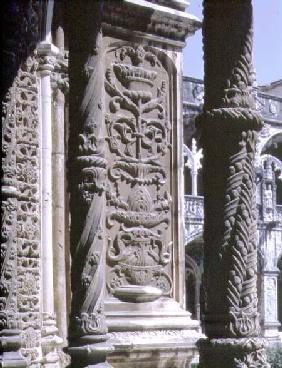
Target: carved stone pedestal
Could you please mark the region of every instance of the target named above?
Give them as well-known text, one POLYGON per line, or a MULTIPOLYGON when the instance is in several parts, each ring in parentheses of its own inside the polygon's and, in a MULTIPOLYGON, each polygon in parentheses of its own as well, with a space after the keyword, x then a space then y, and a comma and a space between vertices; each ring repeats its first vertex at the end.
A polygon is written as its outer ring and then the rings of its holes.
POLYGON ((199 322, 191 320, 189 313, 179 307, 178 303, 168 298, 161 298, 155 301, 141 304, 131 303, 122 303, 117 300, 105 305, 105 311, 106 319, 109 331, 109 342, 114 348, 114 352, 109 356, 108 361, 116 368, 133 368, 137 366, 141 368, 154 368, 158 367, 163 368, 176 368, 187 367, 196 354, 196 348, 195 343, 202 336, 199 332, 199 322), (108 307, 111 311, 107 311, 108 307))
POLYGON ((110 340, 116 350, 109 356, 108 361, 116 368, 132 368, 136 367, 141 368, 183 368, 190 367, 191 362, 197 353, 195 344, 199 337, 198 333, 194 331, 182 329, 164 329, 160 330, 135 331, 129 332, 117 332, 109 333, 110 340))
POLYGON ((68 352, 71 356, 71 367, 76 368, 76 367, 103 368, 109 368, 113 367, 106 361, 106 356, 114 350, 111 344, 109 344, 106 340, 102 341, 99 337, 85 336, 78 340, 76 345, 74 341, 72 347, 68 348, 68 352))

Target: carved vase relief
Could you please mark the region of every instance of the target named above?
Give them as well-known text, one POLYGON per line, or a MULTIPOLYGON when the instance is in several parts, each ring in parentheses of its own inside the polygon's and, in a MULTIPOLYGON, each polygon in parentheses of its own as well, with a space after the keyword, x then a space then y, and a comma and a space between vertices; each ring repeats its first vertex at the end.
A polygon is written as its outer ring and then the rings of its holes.
POLYGON ((161 60, 158 55, 158 51, 150 47, 146 47, 126 45, 113 48, 108 52, 108 66, 105 77, 106 103, 105 131, 109 158, 107 192, 107 221, 108 237, 107 260, 107 288, 109 293, 125 301, 144 301, 140 295, 147 288, 152 295, 145 300, 153 300, 162 295, 170 295, 172 287, 171 270, 172 245, 171 224, 171 183, 168 173, 172 163, 171 156, 171 131, 170 114, 168 110, 168 75, 161 60))

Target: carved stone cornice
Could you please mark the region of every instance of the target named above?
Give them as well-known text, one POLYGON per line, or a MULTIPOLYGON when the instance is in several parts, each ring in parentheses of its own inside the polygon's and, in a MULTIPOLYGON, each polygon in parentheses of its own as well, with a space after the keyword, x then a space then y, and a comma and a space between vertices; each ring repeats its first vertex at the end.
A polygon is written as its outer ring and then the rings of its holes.
POLYGON ((143 0, 125 0, 121 2, 104 2, 103 27, 106 33, 111 32, 124 34, 130 30, 130 35, 144 39, 149 39, 157 42, 166 43, 172 45, 176 48, 181 48, 185 46, 185 41, 186 37, 195 33, 201 26, 200 20, 194 16, 184 12, 181 4, 171 3, 165 2, 161 5, 156 3, 143 0), (176 10, 177 6, 182 9, 183 10, 176 10), (175 9, 172 9, 174 4, 175 9))
POLYGON ((188 6, 189 2, 185 0, 147 0, 148 2, 153 3, 160 5, 166 6, 171 8, 174 9, 185 11, 185 8, 188 6))

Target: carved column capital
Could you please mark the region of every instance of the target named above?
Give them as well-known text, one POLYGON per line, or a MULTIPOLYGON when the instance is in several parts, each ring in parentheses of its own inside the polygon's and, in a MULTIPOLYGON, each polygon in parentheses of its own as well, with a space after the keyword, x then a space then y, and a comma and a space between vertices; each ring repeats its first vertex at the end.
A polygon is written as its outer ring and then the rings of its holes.
POLYGON ((51 76, 51 83, 53 94, 57 99, 58 94, 58 90, 60 90, 65 96, 69 94, 69 75, 68 68, 69 52, 67 51, 63 51, 56 55, 56 58, 53 65, 54 65, 54 70, 51 76))
POLYGON ((51 75, 54 69, 54 66, 56 58, 59 52, 59 49, 51 43, 43 42, 38 45, 37 50, 38 70, 41 74, 42 75, 51 75))

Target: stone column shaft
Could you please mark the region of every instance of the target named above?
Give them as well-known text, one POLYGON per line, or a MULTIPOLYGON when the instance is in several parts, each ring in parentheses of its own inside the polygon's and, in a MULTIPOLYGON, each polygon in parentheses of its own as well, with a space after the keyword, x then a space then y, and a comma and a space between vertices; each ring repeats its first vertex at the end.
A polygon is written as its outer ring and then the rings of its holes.
POLYGON ((198 189, 197 186, 198 182, 197 184, 198 176, 198 170, 196 168, 192 167, 191 171, 192 183, 192 194, 193 196, 197 196, 198 189))
POLYGON ((107 163, 104 156, 104 150, 105 140, 103 136, 104 116, 104 81, 103 48, 101 24, 101 19, 103 10, 101 1, 94 2, 90 1, 73 1, 71 10, 70 67, 70 158, 72 164, 71 173, 71 224, 72 282, 72 305, 70 327, 70 334, 71 346, 69 350, 72 357, 72 367, 111 367, 106 361, 106 355, 112 349, 107 343, 107 329, 104 312, 105 266, 106 240, 103 235, 105 230, 105 180, 107 163))
POLYGON ((59 360, 59 356, 53 349, 64 341, 57 336, 58 329, 56 325, 54 303, 54 276, 53 253, 53 222, 52 189, 52 104, 51 75, 54 68, 54 57, 58 52, 57 48, 49 43, 41 43, 38 47, 37 51, 39 56, 39 66, 38 70, 40 77, 40 103, 41 117, 40 121, 41 127, 41 135, 40 139, 41 153, 41 235, 42 273, 42 341, 43 361, 44 367, 53 367, 55 362, 59 360))
POLYGON ((42 251, 43 277, 43 306, 44 313, 54 314, 53 282, 53 256, 52 225, 52 162, 51 158, 52 146, 52 135, 51 131, 52 127, 51 112, 51 88, 50 77, 51 71, 41 70, 41 105, 42 119, 41 142, 42 146, 41 167, 41 177, 42 199, 41 211, 42 215, 42 228, 41 235, 43 251, 42 251))
POLYGON ((53 138, 52 160, 53 168, 55 175, 52 186, 53 190, 53 215, 54 227, 53 231, 54 251, 53 260, 54 258, 54 278, 56 281, 54 287, 54 306, 55 308, 60 336, 64 339, 64 343, 67 343, 67 321, 66 286, 66 258, 67 254, 65 248, 66 235, 65 232, 67 224, 66 223, 66 212, 65 208, 66 204, 65 197, 66 196, 65 179, 65 117, 64 117, 65 101, 64 93, 58 88, 56 89, 54 100, 54 123, 52 131, 54 139, 53 138))
POLYGON ((252 94, 252 7, 251 0, 228 1, 216 0, 204 0, 203 32, 205 70, 205 95, 204 112, 197 118, 201 130, 205 161, 203 166, 205 206, 204 294, 205 298, 204 317, 204 330, 209 339, 199 344, 201 368, 251 366, 268 367, 264 353, 262 341, 256 337, 259 333, 259 318, 257 308, 257 286, 256 201, 255 195, 254 158, 257 132, 261 127, 260 117, 256 114, 252 94))

